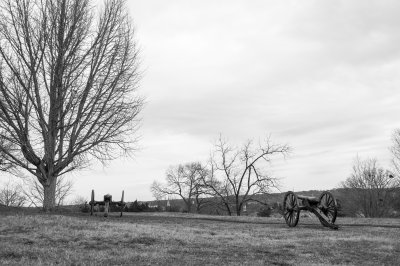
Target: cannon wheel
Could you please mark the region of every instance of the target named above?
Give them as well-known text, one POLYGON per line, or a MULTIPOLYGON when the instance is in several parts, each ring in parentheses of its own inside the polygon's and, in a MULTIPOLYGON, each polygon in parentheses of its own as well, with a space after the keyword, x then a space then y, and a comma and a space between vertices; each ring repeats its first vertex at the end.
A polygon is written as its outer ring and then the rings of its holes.
POLYGON ((291 191, 290 191, 285 194, 283 205, 284 217, 286 222, 289 227, 295 227, 297 224, 299 219, 300 211, 298 204, 298 199, 295 193, 291 191))
POLYGON ((121 210, 120 217, 122 217, 124 206, 125 206, 124 201, 124 191, 122 191, 121 204, 121 210))
POLYGON ((91 215, 93 215, 94 203, 94 190, 92 190, 91 195, 91 203, 90 201, 91 209, 91 215))
POLYGON ((329 220, 329 222, 333 224, 335 222, 337 215, 337 203, 334 197, 330 192, 325 191, 320 195, 318 207, 322 212, 329 220))

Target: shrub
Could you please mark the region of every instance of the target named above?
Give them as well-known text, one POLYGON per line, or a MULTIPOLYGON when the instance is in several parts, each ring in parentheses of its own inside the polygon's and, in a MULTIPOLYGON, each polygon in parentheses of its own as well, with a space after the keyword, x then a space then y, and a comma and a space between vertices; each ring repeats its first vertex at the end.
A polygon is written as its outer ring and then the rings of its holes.
POLYGON ((149 211, 150 207, 149 209, 148 203, 146 203, 138 202, 136 199, 134 202, 128 205, 127 210, 129 212, 140 212, 149 211))
POLYGON ((90 212, 90 205, 85 202, 84 204, 80 204, 79 206, 79 210, 84 213, 86 213, 90 212))
POLYGON ((272 213, 272 208, 268 206, 265 206, 261 208, 260 209, 257 213, 257 216, 260 217, 270 217, 272 213))
POLYGON ((171 207, 167 207, 167 211, 170 212, 182 212, 182 208, 178 206, 174 205, 169 206, 171 207))

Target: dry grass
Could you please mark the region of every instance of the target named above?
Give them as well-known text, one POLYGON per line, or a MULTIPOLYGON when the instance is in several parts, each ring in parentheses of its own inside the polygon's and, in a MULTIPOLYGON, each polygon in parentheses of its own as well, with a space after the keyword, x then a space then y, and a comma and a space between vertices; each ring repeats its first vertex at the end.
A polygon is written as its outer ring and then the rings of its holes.
POLYGON ((67 264, 86 265, 216 265, 227 264, 232 265, 301 264, 305 265, 318 264, 387 265, 400 265, 400 220, 392 219, 339 219, 338 224, 347 224, 336 231, 323 228, 316 219, 302 217, 297 228, 288 228, 281 218, 235 217, 224 217, 183 214, 153 213, 130 213, 121 218, 113 216, 106 218, 99 216, 90 217, 86 214, 9 214, 0 216, 0 265, 8 264, 27 265, 67 264))

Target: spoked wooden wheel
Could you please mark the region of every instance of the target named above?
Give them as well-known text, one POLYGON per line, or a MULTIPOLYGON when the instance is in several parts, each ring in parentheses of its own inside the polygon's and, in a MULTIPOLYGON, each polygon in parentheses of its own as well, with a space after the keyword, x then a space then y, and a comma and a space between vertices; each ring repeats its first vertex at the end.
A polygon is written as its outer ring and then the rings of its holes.
POLYGON ((328 219, 329 222, 333 224, 335 222, 337 215, 337 203, 333 195, 329 192, 325 191, 320 195, 318 207, 321 211, 328 219))
POLYGON ((124 199, 124 191, 122 191, 121 204, 121 210, 120 217, 122 217, 124 206, 125 208, 124 199))
POLYGON ((94 190, 92 190, 91 197, 90 205, 91 207, 91 215, 93 215, 94 203, 94 190))
POLYGON ((289 227, 295 227, 297 224, 299 219, 300 211, 298 203, 298 199, 296 195, 292 192, 290 191, 285 194, 283 205, 284 217, 286 222, 289 227))

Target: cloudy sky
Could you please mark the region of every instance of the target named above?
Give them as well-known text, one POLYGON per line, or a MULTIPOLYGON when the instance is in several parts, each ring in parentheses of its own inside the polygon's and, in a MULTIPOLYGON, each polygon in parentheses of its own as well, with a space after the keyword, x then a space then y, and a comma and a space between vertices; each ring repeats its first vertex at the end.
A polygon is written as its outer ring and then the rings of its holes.
POLYGON ((287 160, 278 160, 272 165, 274 174, 282 179, 281 191, 292 190, 329 189, 335 187, 349 175, 355 157, 377 157, 382 166, 389 166, 391 138, 394 129, 400 128, 400 1, 211 1, 129 1, 129 7, 134 23, 141 54, 143 76, 140 92, 148 101, 142 115, 140 150, 134 157, 115 161, 106 168, 94 164, 91 170, 74 174, 76 194, 88 196, 92 187, 101 195, 110 192, 118 197, 124 188, 128 200, 152 200, 149 185, 155 180, 163 180, 167 166, 194 161, 205 161, 220 133, 234 143, 239 144, 250 138, 257 139, 270 135, 274 142, 289 144, 294 150, 287 160))
POLYGON ((139 93, 146 97, 147 104, 142 114, 140 149, 134 157, 115 161, 105 168, 95 163, 90 170, 72 174, 75 181, 75 195, 89 196, 93 187, 99 197, 109 192, 117 199, 124 188, 127 200, 151 200, 150 185, 154 180, 163 180, 167 166, 194 161, 205 161, 220 133, 234 143, 239 144, 250 138, 257 139, 270 135, 274 142, 289 144, 294 150, 287 160, 278 160, 272 165, 274 174, 282 179, 281 191, 292 190, 330 189, 335 187, 349 175, 355 157, 376 157, 383 166, 389 166, 392 131, 400 126, 400 1, 248 1, 128 0, 128 5, 136 30, 136 37, 141 50, 143 76, 139 93))

